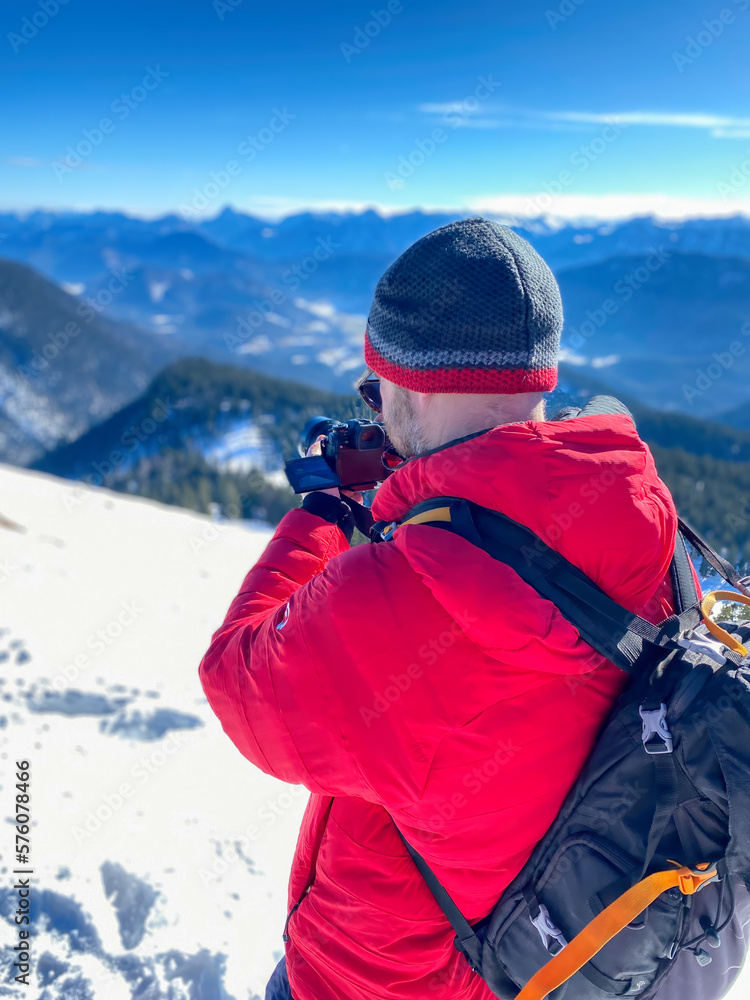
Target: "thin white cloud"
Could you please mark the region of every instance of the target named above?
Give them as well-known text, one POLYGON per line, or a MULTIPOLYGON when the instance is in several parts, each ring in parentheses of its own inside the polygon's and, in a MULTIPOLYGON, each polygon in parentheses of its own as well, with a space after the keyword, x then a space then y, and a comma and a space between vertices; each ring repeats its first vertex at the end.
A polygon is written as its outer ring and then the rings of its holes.
POLYGON ((466 107, 465 102, 461 101, 451 101, 453 102, 435 103, 426 103, 418 105, 417 110, 427 114, 438 114, 461 113, 466 107))
POLYGON ((471 109, 464 100, 438 103, 422 103, 416 107, 419 112, 431 115, 444 115, 458 114, 462 116, 461 125, 465 127, 494 128, 527 128, 547 130, 566 128, 580 129, 592 126, 617 124, 629 126, 700 129, 708 132, 713 138, 732 139, 747 138, 750 133, 750 118, 703 113, 651 111, 592 112, 584 111, 538 111, 505 107, 490 108, 486 106, 482 108, 483 117, 476 117, 477 108, 471 109), (491 117, 492 110, 501 112, 501 116, 491 117))
MULTIPOLYGON (((2 163, 12 166, 27 169, 50 168, 51 162, 34 157, 24 156, 6 156, 2 158, 2 163)), ((63 161, 65 166, 71 171, 107 171, 111 169, 107 164, 97 164, 82 160, 82 162, 74 166, 69 166, 63 161)))
POLYGON ((713 218, 743 215, 750 217, 750 199, 728 201, 718 198, 701 198, 677 196, 661 192, 647 193, 565 194, 554 197, 547 194, 506 194, 481 196, 470 200, 467 207, 478 214, 489 214, 519 220, 543 217, 548 220, 561 222, 614 221, 651 215, 666 220, 682 220, 690 218, 713 218))
POLYGON ((509 127, 517 127, 520 123, 511 117, 477 117, 476 113, 478 109, 465 101, 455 101, 440 103, 428 103, 419 105, 418 110, 423 113, 433 115, 440 115, 447 119, 451 115, 449 120, 452 127, 460 127, 494 129, 509 127))
POLYGON ((606 124, 613 121, 628 125, 662 126, 706 129, 750 127, 750 118, 739 118, 707 114, 637 111, 626 112, 598 113, 567 111, 560 112, 543 112, 543 117, 556 120, 596 124, 606 124))
POLYGON ((42 160, 34 157, 22 156, 6 156, 3 161, 9 165, 24 168, 37 168, 45 165, 42 160))
POLYGON ((721 128, 712 130, 712 136, 716 138, 741 139, 746 139, 750 138, 750 129, 728 129, 721 128))
POLYGON ((513 123, 501 119, 487 118, 474 118, 467 116, 451 123, 456 127, 483 129, 495 129, 507 127, 513 123))

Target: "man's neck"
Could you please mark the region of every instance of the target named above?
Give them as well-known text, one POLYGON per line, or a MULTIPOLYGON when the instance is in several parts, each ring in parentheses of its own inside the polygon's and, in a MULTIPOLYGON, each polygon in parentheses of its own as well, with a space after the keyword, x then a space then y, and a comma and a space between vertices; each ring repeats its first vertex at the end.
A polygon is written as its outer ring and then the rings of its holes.
MULTIPOLYGON (((480 430, 461 436, 453 438, 434 447, 428 448, 421 450, 415 454, 394 463, 389 463, 388 468, 395 468, 402 464, 434 454, 445 449, 472 439, 490 431, 493 427, 487 427, 480 430)), ((394 455, 398 454, 394 452, 394 455)))
POLYGON ((459 439, 475 436, 495 427, 523 422, 529 420, 545 420, 545 405, 543 400, 532 406, 526 405, 520 399, 516 405, 499 410, 468 415, 457 426, 455 421, 449 426, 444 425, 435 427, 433 431, 426 436, 426 451, 438 450, 459 439))

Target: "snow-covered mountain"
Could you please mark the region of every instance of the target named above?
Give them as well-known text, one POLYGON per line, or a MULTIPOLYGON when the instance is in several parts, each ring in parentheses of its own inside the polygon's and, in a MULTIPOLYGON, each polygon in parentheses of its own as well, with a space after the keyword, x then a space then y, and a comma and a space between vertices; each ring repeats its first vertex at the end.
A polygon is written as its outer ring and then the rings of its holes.
POLYGON ((78 299, 25 265, 0 258, 0 452, 6 460, 23 465, 59 441, 75 437, 137 396, 150 379, 173 355, 164 338, 156 338, 142 330, 107 318, 101 308, 78 299))
MULTIPOLYGON (((30 760, 34 928, 32 989, 23 991, 6 986, 16 935, 9 849, 13 827, 3 823, 0 901, 0 995, 57 1000, 257 1000, 281 951, 288 871, 307 792, 265 776, 243 760, 220 729, 203 696, 197 676, 198 663, 246 572, 267 543, 269 531, 227 523, 36 473, 0 466, 0 792, 6 813, 14 788, 14 761, 30 760)), ((746 972, 727 1000, 747 997, 750 978, 746 972)))
POLYGON ((2 466, 0 470, 0 781, 4 815, 9 816, 15 760, 30 760, 34 926, 32 989, 6 991, 11 946, 17 943, 9 852, 13 829, 3 823, 0 902, 0 957, 3 967, 0 994, 52 1000, 128 1000, 248 1000, 259 995, 283 948, 281 936, 286 910, 286 881, 307 791, 269 779, 243 759, 224 735, 203 696, 197 674, 198 663, 246 573, 265 545, 269 531, 223 523, 149 502, 2 466))
MULTIPOLYGON (((219 246, 256 261, 284 263, 298 261, 315 248, 318 238, 332 238, 332 259, 340 256, 392 260, 422 235, 467 214, 416 210, 385 215, 371 209, 361 212, 301 212, 271 221, 226 206, 213 218, 190 222, 174 214, 146 220, 115 212, 40 212, 0 214, 0 230, 4 235, 3 254, 27 262, 59 281, 83 281, 109 268, 113 252, 124 261, 142 260, 154 266, 163 263, 202 270, 215 257, 219 246), (174 262, 177 251, 182 257, 179 265, 174 262), (204 241, 195 240, 195 232, 204 237, 204 241)), ((615 220, 564 220, 542 213, 535 217, 486 212, 484 216, 515 227, 534 244, 555 269, 592 263, 614 256, 645 254, 675 233, 680 252, 750 258, 750 217, 742 216, 670 220, 651 215, 615 220)))
MULTIPOLYGON (((265 220, 226 208, 213 219, 187 221, 174 215, 146 221, 115 213, 38 212, 27 215, 0 215, 3 255, 33 267, 77 297, 80 310, 101 310, 114 319, 150 331, 152 344, 173 352, 173 357, 198 356, 299 380, 334 391, 347 391, 362 362, 363 332, 377 282, 392 261, 418 238, 462 215, 417 211, 384 216, 375 211, 300 213, 278 220, 265 220)), ((513 226, 539 250, 560 279, 566 316, 563 344, 568 358, 595 371, 605 366, 613 385, 651 406, 714 418, 723 411, 743 404, 747 378, 746 319, 750 303, 750 217, 672 220, 649 216, 614 222, 490 216, 513 226)), ((0 322, 4 296, 0 286, 0 322)))
POLYGON ((176 503, 207 513, 212 502, 242 511, 242 515, 276 523, 295 503, 283 470, 283 461, 297 454, 297 440, 307 418, 327 413, 346 420, 364 407, 353 394, 342 396, 298 383, 269 377, 252 370, 187 359, 165 368, 137 399, 69 444, 61 445, 34 463, 34 469, 97 485, 176 503))

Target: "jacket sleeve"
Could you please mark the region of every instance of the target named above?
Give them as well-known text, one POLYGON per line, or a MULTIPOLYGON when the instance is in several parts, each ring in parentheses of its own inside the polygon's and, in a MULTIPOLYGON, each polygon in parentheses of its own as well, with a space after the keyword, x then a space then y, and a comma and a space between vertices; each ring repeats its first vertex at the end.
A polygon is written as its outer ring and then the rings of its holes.
POLYGON ((315 638, 328 632, 331 597, 346 586, 346 572, 335 558, 350 548, 340 527, 300 508, 286 514, 257 564, 250 570, 201 663, 199 673, 206 696, 225 731, 243 755, 268 774, 324 794, 367 794, 366 783, 349 751, 338 720, 331 680, 315 638))

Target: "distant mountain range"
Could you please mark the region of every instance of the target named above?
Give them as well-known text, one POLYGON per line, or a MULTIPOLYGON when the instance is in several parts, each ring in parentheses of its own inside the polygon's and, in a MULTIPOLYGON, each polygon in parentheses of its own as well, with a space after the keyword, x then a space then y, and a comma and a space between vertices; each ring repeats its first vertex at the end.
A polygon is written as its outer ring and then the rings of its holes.
POLYGON ((681 411, 688 414, 714 416, 747 400, 750 381, 750 258, 710 256, 706 254, 676 252, 674 243, 666 242, 649 254, 610 257, 601 262, 564 270, 558 275, 566 316, 563 344, 566 357, 595 367, 609 385, 655 408, 681 411))
MULTIPOLYGON (((411 242, 452 218, 419 212, 385 218, 374 212, 302 214, 273 223, 226 209, 218 217, 193 226, 174 216, 144 221, 115 213, 0 215, 3 259, 0 264, 0 459, 207 511, 214 505, 273 522, 294 502, 280 470, 306 417, 320 411, 343 419, 357 412, 351 384, 361 368, 364 324, 375 284, 389 263, 411 242)), ((646 218, 613 225, 555 227, 540 219, 516 224, 557 270, 566 312, 560 385, 549 407, 612 392, 628 404, 683 512, 733 559, 750 560, 750 250, 750 221, 744 218, 667 223, 646 218)))
MULTIPOLYGON (((417 211, 385 217, 377 213, 300 213, 274 223, 227 208, 214 218, 193 224, 173 215, 147 221, 116 213, 0 215, 1 254, 30 265, 77 296, 105 307, 107 316, 142 328, 169 345, 175 356, 201 356, 345 392, 362 363, 361 347, 365 321, 376 283, 389 264, 412 242, 455 216, 417 211), (116 293, 110 291, 115 276, 125 277, 116 293)), ((728 355, 734 342, 750 346, 750 337, 742 332, 750 318, 750 219, 740 217, 669 222, 649 217, 596 225, 555 225, 546 220, 504 219, 530 240, 555 270, 563 292, 566 320, 563 342, 567 360, 606 376, 606 382, 653 407, 715 418, 745 402, 750 351, 728 355)))

